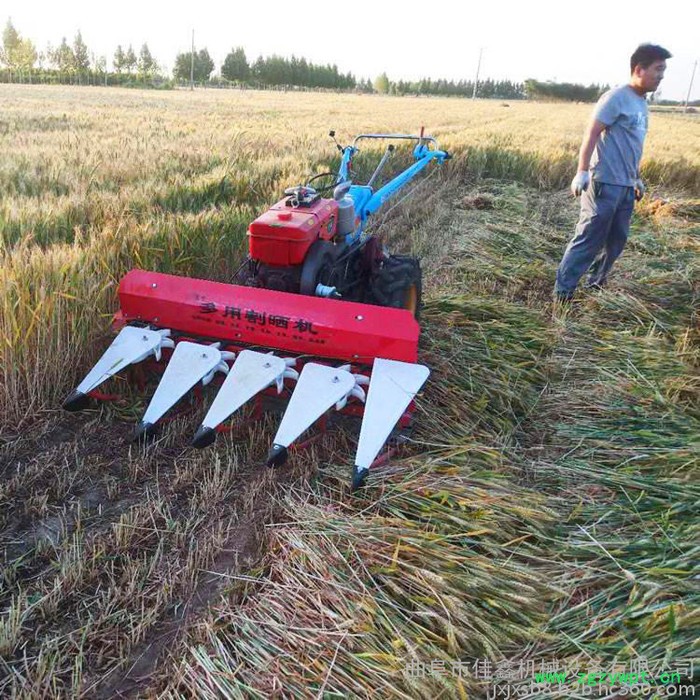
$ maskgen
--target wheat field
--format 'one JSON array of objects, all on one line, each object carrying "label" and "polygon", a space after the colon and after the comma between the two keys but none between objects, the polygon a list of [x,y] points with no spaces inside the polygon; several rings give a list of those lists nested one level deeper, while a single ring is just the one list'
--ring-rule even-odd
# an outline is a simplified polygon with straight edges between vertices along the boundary
[{"label": "wheat field", "polygon": [[[1,85],[0,124],[0,695],[14,697],[319,697],[492,697],[498,677],[484,677],[485,666],[504,673],[556,658],[569,669],[596,671],[638,660],[682,666],[697,653],[699,596],[697,591],[700,358],[700,121],[696,115],[652,112],[642,171],[650,190],[635,212],[630,241],[607,290],[584,293],[568,311],[551,307],[553,274],[576,219],[578,207],[566,190],[591,106],[228,90],[162,91]],[[119,278],[133,266],[228,281],[244,255],[246,225],[287,187],[336,164],[329,128],[343,141],[360,132],[416,132],[422,125],[456,156],[416,196],[390,212],[376,229],[393,249],[422,256],[425,303],[420,355],[433,371],[419,402],[415,431],[398,456],[372,474],[368,489],[353,497],[346,486],[356,433],[341,425],[279,471],[261,467],[275,419],[237,428],[211,452],[191,452],[187,444],[201,407],[170,422],[156,444],[144,449],[127,440],[148,398],[137,392],[79,415],[63,415],[57,406],[107,345]],[[569,688],[550,688],[546,697],[573,697]],[[513,688],[524,689],[523,675],[507,677]]]}]

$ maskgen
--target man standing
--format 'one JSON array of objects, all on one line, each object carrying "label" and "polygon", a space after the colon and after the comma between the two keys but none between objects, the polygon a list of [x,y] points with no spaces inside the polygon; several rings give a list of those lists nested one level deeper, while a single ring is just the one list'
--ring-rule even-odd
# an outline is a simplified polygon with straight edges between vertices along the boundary
[{"label": "man standing", "polygon": [[631,78],[628,84],[610,90],[601,96],[594,110],[592,119],[585,132],[579,154],[578,171],[571,184],[572,194],[581,197],[580,217],[573,238],[568,245],[557,271],[555,287],[555,295],[558,300],[567,301],[572,298],[582,275],[589,270],[588,287],[599,288],[604,284],[613,264],[622,252],[627,239],[634,200],[639,201],[644,194],[644,186],[640,177],[639,168],[648,122],[646,93],[655,92],[664,76],[666,60],[672,56],[665,48],[651,44],[641,44],[631,56]]}]

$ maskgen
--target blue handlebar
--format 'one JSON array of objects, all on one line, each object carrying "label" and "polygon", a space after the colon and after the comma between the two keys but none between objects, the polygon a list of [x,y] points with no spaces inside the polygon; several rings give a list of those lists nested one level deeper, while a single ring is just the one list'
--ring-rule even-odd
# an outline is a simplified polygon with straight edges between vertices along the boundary
[{"label": "blue handlebar", "polygon": [[[420,173],[431,161],[435,160],[440,164],[451,157],[448,152],[437,149],[433,150],[429,149],[425,142],[435,143],[434,139],[428,137],[424,139],[416,137],[419,141],[413,151],[415,162],[405,170],[376,191],[368,185],[352,185],[347,195],[353,198],[356,215],[360,220],[357,229],[352,233],[346,236],[346,242],[350,244],[355,242],[361,238],[367,219],[376,212],[394,195],[404,186]],[[343,150],[337,178],[337,184],[350,181],[350,166],[352,158],[360,150],[354,146],[346,146]],[[392,138],[388,135],[372,135],[372,138]]]}]

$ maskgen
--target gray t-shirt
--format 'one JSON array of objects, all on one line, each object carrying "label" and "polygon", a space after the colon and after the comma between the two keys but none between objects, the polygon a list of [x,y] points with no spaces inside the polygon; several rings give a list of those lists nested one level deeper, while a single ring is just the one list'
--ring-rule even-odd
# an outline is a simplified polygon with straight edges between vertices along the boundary
[{"label": "gray t-shirt", "polygon": [[591,170],[593,179],[605,183],[633,187],[637,176],[648,125],[648,110],[645,98],[640,96],[627,84],[608,91],[600,97],[594,111],[594,118],[605,124],[606,128],[599,137],[591,161]]}]

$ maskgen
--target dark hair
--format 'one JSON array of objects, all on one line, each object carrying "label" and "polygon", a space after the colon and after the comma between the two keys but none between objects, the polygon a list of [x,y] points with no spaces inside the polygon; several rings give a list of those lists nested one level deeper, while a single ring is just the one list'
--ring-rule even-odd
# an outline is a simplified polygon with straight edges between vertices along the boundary
[{"label": "dark hair", "polygon": [[645,69],[655,62],[665,60],[672,57],[672,54],[664,48],[658,45],[646,43],[639,45],[632,55],[630,61],[631,73],[634,73],[635,66],[640,65]]}]

